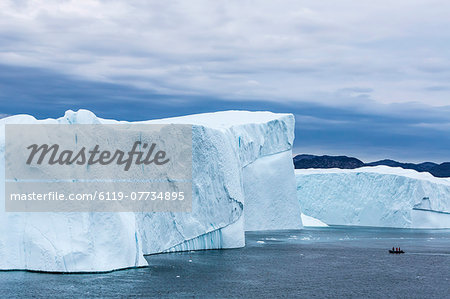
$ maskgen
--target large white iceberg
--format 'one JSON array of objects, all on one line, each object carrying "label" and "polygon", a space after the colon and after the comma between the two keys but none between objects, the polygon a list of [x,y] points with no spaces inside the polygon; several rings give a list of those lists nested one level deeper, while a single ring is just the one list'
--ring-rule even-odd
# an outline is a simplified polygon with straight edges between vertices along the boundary
[{"label": "large white iceberg", "polygon": [[[436,178],[428,173],[420,173],[413,170],[383,166],[365,167],[351,170],[337,169],[296,169],[297,194],[302,210],[306,214],[319,219],[328,224],[343,225],[378,226],[384,227],[437,228],[447,227],[450,215],[446,214],[450,209],[450,180],[445,178]],[[424,197],[428,198],[429,205],[426,212],[418,212],[413,210],[414,206],[421,202]]]},{"label": "large white iceberg", "polygon": [[[148,265],[144,255],[172,251],[241,247],[245,245],[244,230],[287,229],[301,228],[300,207],[296,198],[296,189],[292,158],[292,148],[294,136],[294,117],[289,114],[277,114],[266,112],[227,111],[166,119],[147,121],[143,123],[160,123],[193,124],[193,204],[191,213],[5,213],[4,183],[0,184],[0,270],[13,269],[64,272],[97,272]],[[71,124],[120,123],[116,121],[98,118],[90,111],[81,110],[77,112],[68,111],[59,119],[36,120],[33,116],[19,115],[0,119],[0,181],[4,182],[4,149],[5,143],[4,124],[32,123]]]}]

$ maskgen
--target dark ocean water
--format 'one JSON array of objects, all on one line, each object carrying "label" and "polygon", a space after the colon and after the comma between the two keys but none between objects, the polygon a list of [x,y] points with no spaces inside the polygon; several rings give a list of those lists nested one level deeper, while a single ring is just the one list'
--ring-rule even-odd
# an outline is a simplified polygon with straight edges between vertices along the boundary
[{"label": "dark ocean water", "polygon": [[[332,227],[289,231],[251,232],[246,234],[247,246],[241,249],[201,251],[155,255],[146,257],[151,265],[147,268],[125,270],[104,274],[72,274],[68,275],[35,273],[20,271],[0,272],[0,298],[23,297],[127,297],[196,297],[200,298],[223,297],[320,297],[427,298],[450,298],[450,230],[420,230],[352,227]],[[393,246],[399,246],[407,252],[402,255],[392,255],[387,252]]]}]

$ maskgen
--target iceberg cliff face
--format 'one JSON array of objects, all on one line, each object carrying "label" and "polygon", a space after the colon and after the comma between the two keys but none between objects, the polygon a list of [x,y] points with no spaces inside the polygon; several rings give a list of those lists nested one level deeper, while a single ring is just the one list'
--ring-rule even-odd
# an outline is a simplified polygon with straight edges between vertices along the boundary
[{"label": "iceberg cliff face", "polygon": [[425,197],[429,198],[430,208],[435,211],[450,211],[450,179],[436,178],[427,173],[420,173],[413,170],[408,170],[383,166],[376,166],[349,170],[335,169],[295,169],[297,184],[297,195],[301,206],[304,213],[321,220],[328,224],[395,227],[424,227],[417,217],[413,217],[413,207]]},{"label": "iceberg cliff face", "polygon": [[[291,152],[294,135],[294,117],[289,114],[275,114],[268,112],[228,111],[141,122],[159,124],[192,124],[193,156],[193,204],[191,213],[11,213],[5,213],[4,183],[0,186],[0,269],[19,269],[62,272],[96,272],[148,265],[143,255],[172,251],[243,247],[245,243],[244,231],[259,229],[286,229],[301,228],[300,208],[295,194],[295,181]],[[4,125],[22,123],[102,124],[123,123],[117,121],[97,118],[92,112],[81,110],[77,112],[69,111],[62,118],[56,119],[38,120],[26,114],[0,119],[0,167],[4,170]],[[277,171],[269,171],[265,168],[279,164]],[[3,170],[0,175],[0,181],[5,182]]]}]

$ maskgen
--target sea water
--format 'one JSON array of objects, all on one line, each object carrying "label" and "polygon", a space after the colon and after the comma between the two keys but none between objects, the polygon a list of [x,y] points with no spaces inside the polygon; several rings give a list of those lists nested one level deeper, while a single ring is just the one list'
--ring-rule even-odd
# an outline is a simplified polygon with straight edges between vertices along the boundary
[{"label": "sea water", "polygon": [[[442,298],[450,296],[450,230],[421,230],[333,226],[326,228],[306,228],[302,230],[253,232],[246,233],[246,247],[241,249],[217,250],[162,254],[147,256],[150,267],[125,270],[102,274],[50,274],[19,271],[0,272],[0,297],[5,298],[17,296],[26,297],[89,297],[93,296],[106,297],[134,296],[139,297],[252,297],[375,297]],[[398,255],[387,253],[393,247],[400,247],[407,253]]]}]

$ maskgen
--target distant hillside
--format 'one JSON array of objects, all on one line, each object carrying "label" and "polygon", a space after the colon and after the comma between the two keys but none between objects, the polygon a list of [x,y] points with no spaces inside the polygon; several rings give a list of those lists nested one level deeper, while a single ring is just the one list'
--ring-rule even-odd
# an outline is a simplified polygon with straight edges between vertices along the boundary
[{"label": "distant hillside", "polygon": [[430,173],[434,175],[436,177],[450,177],[450,162],[446,162],[432,168],[430,171]]},{"label": "distant hillside", "polygon": [[400,167],[406,169],[412,169],[421,172],[428,172],[437,177],[450,177],[450,163],[446,162],[441,164],[430,162],[426,162],[417,164],[411,163],[403,163],[387,159],[369,163],[365,163],[358,159],[353,157],[341,156],[320,156],[304,154],[294,156],[294,164],[296,169],[319,168],[330,168],[353,169],[365,166],[373,166],[384,165],[392,167]]},{"label": "distant hillside", "polygon": [[294,159],[294,164],[296,169],[315,168],[333,168],[352,169],[364,166],[363,162],[355,158],[344,156],[325,156],[303,155],[297,155]]}]

